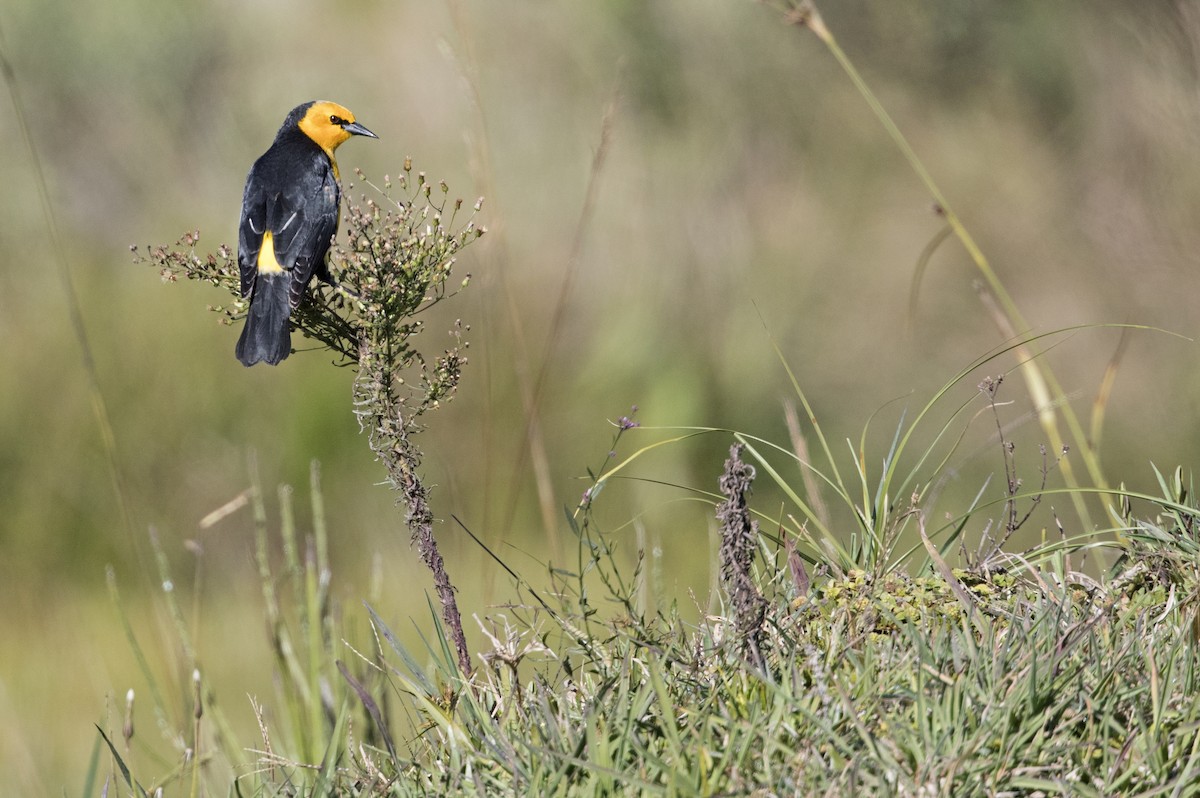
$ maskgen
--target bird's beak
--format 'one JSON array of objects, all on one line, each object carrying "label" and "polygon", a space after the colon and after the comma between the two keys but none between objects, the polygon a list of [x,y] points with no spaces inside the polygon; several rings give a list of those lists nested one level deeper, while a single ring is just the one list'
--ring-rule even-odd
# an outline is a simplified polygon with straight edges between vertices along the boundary
[{"label": "bird's beak", "polygon": [[378,139],[378,136],[364,126],[356,122],[351,122],[343,125],[343,129],[348,133],[355,135],[360,135]]}]

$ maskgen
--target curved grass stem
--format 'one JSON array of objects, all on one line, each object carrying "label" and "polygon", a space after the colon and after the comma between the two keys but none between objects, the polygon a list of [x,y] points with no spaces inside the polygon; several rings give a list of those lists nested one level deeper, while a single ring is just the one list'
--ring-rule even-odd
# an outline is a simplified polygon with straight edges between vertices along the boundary
[{"label": "curved grass stem", "polygon": [[[963,247],[982,278],[985,289],[981,297],[994,322],[1007,339],[1030,331],[1030,326],[984,254],[900,129],[824,23],[814,3],[806,0],[789,8],[786,15],[789,22],[811,30],[828,48],[935,202],[950,229]],[[1028,391],[1049,444],[1056,451],[1062,451],[1065,441],[1059,426],[1059,413],[1070,435],[1073,447],[1082,459],[1091,483],[1102,490],[1108,487],[1097,453],[1078,416],[1067,402],[1056,401],[1065,394],[1049,366],[1023,345],[1018,345],[1017,354]],[[1091,515],[1082,493],[1072,493],[1071,498],[1079,518],[1086,528],[1092,528]],[[1078,487],[1081,483],[1068,459],[1061,462],[1063,476],[1069,486]]]}]

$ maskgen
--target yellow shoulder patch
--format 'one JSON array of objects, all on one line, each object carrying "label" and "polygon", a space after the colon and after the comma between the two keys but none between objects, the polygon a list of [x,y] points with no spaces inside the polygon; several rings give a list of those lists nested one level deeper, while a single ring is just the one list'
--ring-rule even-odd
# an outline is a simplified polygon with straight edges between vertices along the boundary
[{"label": "yellow shoulder patch", "polygon": [[257,261],[257,271],[260,273],[277,273],[283,271],[283,267],[278,263],[274,249],[272,232],[268,230],[264,234]]}]

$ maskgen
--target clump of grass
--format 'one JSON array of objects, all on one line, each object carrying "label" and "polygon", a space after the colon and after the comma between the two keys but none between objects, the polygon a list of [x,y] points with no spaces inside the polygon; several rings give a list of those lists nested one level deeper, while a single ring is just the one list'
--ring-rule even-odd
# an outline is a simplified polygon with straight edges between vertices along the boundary
[{"label": "clump of grass", "polygon": [[[252,457],[249,488],[203,522],[210,525],[231,511],[249,505],[255,522],[255,554],[266,640],[275,674],[275,698],[254,695],[234,713],[250,713],[258,732],[257,739],[243,739],[213,687],[192,639],[203,608],[198,597],[189,613],[179,580],[157,535],[150,535],[161,602],[169,622],[162,644],[177,667],[164,678],[145,653],[146,633],[126,615],[114,573],[109,573],[110,592],[139,665],[144,688],[129,689],[124,714],[100,733],[117,766],[109,781],[121,782],[132,795],[186,794],[193,795],[234,792],[247,795],[324,794],[340,780],[338,774],[356,743],[388,750],[392,742],[379,705],[369,699],[382,678],[372,644],[342,625],[342,612],[334,591],[319,467],[313,462],[310,477],[312,532],[302,535],[296,523],[292,487],[279,486],[280,517],[272,523]],[[205,552],[198,543],[188,542],[195,561],[194,590],[200,595]],[[209,658],[245,656],[238,642],[210,653]],[[138,777],[153,767],[160,773],[148,780]],[[148,706],[154,723],[144,722]]]},{"label": "clump of grass", "polygon": [[[761,599],[756,658],[748,658],[734,580],[723,581],[725,610],[686,624],[675,609],[648,615],[638,611],[640,551],[631,574],[595,515],[604,485],[630,469],[629,459],[595,474],[576,515],[581,569],[556,578],[578,588],[554,590],[551,602],[511,568],[519,599],[488,621],[492,669],[481,671],[452,714],[424,744],[421,787],[456,796],[475,793],[655,795],[702,794],[1074,794],[1186,790],[1200,772],[1194,725],[1200,721],[1200,677],[1186,634],[1196,612],[1169,595],[1193,595],[1200,584],[1188,563],[1199,509],[1182,505],[1174,495],[1125,497],[1157,508],[1156,520],[1121,525],[1137,544],[1121,551],[1121,567],[1092,578],[1073,569],[1072,555],[1091,541],[1057,544],[1026,559],[941,573],[928,559],[912,574],[899,567],[841,569],[837,559],[815,557],[819,580],[802,591],[793,566],[753,523],[752,588]],[[747,497],[750,477],[736,442],[719,481],[726,497],[695,488],[728,516],[729,495]],[[387,788],[395,795],[410,795],[418,787],[401,776]],[[721,536],[742,539],[746,524],[726,523]],[[995,505],[1007,517],[1008,491]]]},{"label": "clump of grass", "polygon": [[[450,345],[437,354],[425,354],[414,343],[425,327],[421,315],[468,284],[470,274],[454,282],[457,252],[486,232],[474,221],[483,199],[464,212],[462,200],[451,200],[445,182],[431,183],[422,171],[414,173],[408,158],[398,178],[375,185],[356,172],[371,193],[355,196],[350,185],[342,213],[343,240],[334,246],[329,261],[337,286],[318,284],[291,315],[290,326],[356,368],[353,396],[354,411],[374,453],[387,470],[389,484],[400,493],[413,541],[431,574],[464,674],[473,669],[452,585],[434,537],[428,490],[420,476],[422,453],[414,439],[422,428],[424,415],[454,397],[466,362],[466,325],[456,322],[450,332]],[[200,232],[188,232],[173,246],[132,247],[137,261],[157,268],[166,282],[186,279],[206,282],[233,294],[229,302],[208,306],[230,324],[245,314],[248,304],[241,295],[236,254],[225,244],[204,255],[198,249]]]},{"label": "clump of grass", "polygon": [[[1190,637],[1200,579],[1194,565],[1200,515],[1180,472],[1162,479],[1163,496],[1123,495],[1126,539],[1117,568],[1091,578],[1074,569],[1071,558],[1085,540],[1007,564],[953,570],[948,579],[927,560],[917,570],[842,568],[836,558],[815,558],[817,578],[803,587],[782,547],[750,522],[749,585],[722,582],[722,610],[687,623],[675,607],[644,613],[641,552],[630,560],[596,516],[605,483],[618,476],[605,463],[590,482],[570,525],[578,534],[578,568],[550,570],[551,590],[542,592],[507,562],[514,599],[477,622],[490,646],[480,656],[486,666],[465,677],[442,619],[422,651],[411,650],[369,609],[372,633],[365,645],[346,634],[330,596],[332,577],[321,557],[324,522],[303,545],[285,511],[281,524],[284,561],[278,570],[269,563],[265,511],[256,495],[263,605],[280,683],[277,708],[254,702],[262,738],[246,747],[229,731],[219,704],[200,678],[193,689],[181,678],[182,707],[157,709],[160,729],[175,723],[179,762],[145,790],[173,785],[222,792],[220,761],[234,765],[240,794],[474,795],[891,794],[1103,794],[1187,790],[1200,773],[1195,731],[1200,722],[1200,678]],[[748,496],[752,472],[736,452],[712,477],[757,517]],[[736,592],[746,586],[758,596],[755,658],[749,658]],[[123,779],[137,795],[129,737],[106,733]],[[655,434],[623,419],[612,448],[631,432]],[[314,518],[320,518],[319,484],[313,471]],[[730,523],[721,535],[745,536],[746,526]],[[188,631],[177,608],[170,612],[183,638]],[[697,489],[718,510],[718,491]],[[1151,509],[1141,521],[1134,505]],[[1004,516],[1006,495],[994,504]]]}]

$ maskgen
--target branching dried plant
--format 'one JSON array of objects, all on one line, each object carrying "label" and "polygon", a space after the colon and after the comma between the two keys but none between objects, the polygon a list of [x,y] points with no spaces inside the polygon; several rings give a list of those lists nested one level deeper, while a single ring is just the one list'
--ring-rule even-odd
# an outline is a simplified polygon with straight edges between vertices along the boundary
[{"label": "branching dried plant", "polygon": [[[369,191],[354,198],[351,185],[343,194],[342,239],[331,248],[330,271],[338,285],[317,285],[291,316],[291,328],[336,354],[340,362],[357,370],[353,391],[353,409],[376,457],[385,465],[390,485],[400,492],[412,538],[424,563],[432,572],[444,619],[453,639],[460,667],[465,675],[472,670],[453,587],[436,544],[428,488],[420,477],[422,454],[413,438],[423,427],[423,416],[454,396],[466,361],[466,325],[457,320],[450,331],[450,345],[433,357],[414,347],[414,338],[425,328],[424,313],[468,284],[470,274],[453,283],[457,252],[487,231],[475,221],[483,199],[464,212],[462,200],[451,200],[445,182],[432,183],[406,159],[402,174],[394,181],[386,176],[381,187],[356,174]],[[132,247],[136,261],[158,268],[165,281],[199,280],[227,290],[233,297],[226,304],[208,306],[228,324],[244,315],[249,304],[241,297],[236,254],[226,244],[205,255],[198,249],[200,232],[189,232],[172,246]]]}]

